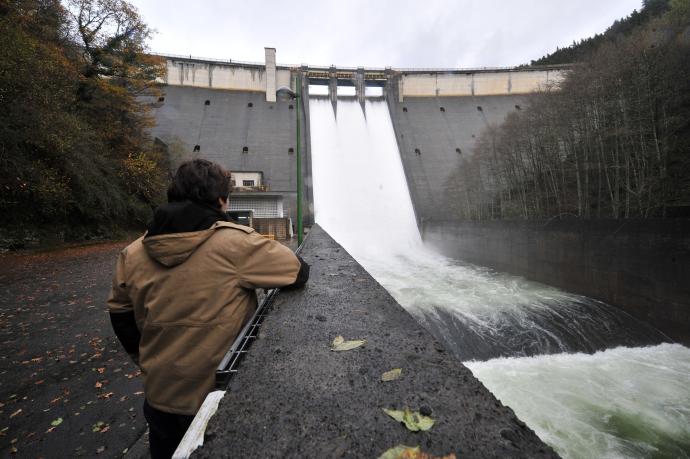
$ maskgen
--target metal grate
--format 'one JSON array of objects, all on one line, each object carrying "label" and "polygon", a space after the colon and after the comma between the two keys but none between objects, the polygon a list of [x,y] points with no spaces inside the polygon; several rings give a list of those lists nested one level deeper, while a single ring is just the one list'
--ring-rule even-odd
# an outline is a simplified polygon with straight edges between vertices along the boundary
[{"label": "metal grate", "polygon": [[[221,390],[225,390],[229,384],[232,376],[238,372],[238,366],[254,340],[257,336],[264,319],[270,311],[274,299],[280,289],[275,288],[269,291],[267,295],[258,307],[251,319],[247,322],[221,361],[216,370],[215,385],[216,389]],[[294,253],[298,254],[301,250],[309,235]]]}]

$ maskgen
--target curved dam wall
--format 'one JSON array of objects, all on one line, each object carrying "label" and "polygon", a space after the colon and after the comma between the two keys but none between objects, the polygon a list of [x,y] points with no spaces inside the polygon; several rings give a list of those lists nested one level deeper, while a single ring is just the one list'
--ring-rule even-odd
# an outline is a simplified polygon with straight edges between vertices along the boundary
[{"label": "curved dam wall", "polygon": [[529,95],[504,95],[489,96],[407,97],[401,103],[398,98],[389,97],[388,102],[402,160],[417,218],[419,224],[431,220],[440,220],[458,218],[454,213],[462,183],[452,179],[454,172],[461,167],[464,160],[472,155],[476,139],[490,124],[500,124],[510,112],[518,110],[526,101]]}]

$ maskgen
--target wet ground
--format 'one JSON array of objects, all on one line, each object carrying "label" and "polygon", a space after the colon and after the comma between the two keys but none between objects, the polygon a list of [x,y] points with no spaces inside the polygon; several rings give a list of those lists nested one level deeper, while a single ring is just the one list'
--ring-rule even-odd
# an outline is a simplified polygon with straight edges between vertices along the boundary
[{"label": "wet ground", "polygon": [[6,254],[0,256],[0,457],[119,457],[135,443],[146,429],[141,408],[143,401],[142,382],[137,368],[122,349],[112,331],[105,303],[117,254],[125,242],[92,245],[31,254]]}]

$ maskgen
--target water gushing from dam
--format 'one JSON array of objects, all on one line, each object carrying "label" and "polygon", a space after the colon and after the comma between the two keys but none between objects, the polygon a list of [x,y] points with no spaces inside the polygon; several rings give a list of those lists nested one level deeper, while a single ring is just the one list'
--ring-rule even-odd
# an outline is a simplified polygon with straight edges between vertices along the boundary
[{"label": "water gushing from dam", "polygon": [[[690,432],[687,427],[690,408],[690,349],[677,345],[657,345],[666,339],[662,334],[609,305],[520,278],[448,259],[425,248],[419,234],[386,102],[366,101],[366,118],[358,102],[338,101],[337,121],[329,100],[311,99],[310,106],[312,161],[316,221],[328,232],[408,310],[455,354],[506,404],[510,406],[546,441],[566,457],[642,457],[681,453],[690,445]],[[503,375],[513,376],[510,384],[502,385]],[[654,431],[649,435],[637,435],[643,431]],[[658,344],[650,348],[631,347]]]}]

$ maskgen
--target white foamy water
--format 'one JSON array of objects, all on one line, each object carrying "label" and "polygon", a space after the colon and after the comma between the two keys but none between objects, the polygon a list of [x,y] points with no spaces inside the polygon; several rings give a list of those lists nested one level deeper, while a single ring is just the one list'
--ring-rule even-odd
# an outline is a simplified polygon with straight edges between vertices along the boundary
[{"label": "white foamy water", "polygon": [[690,457],[690,349],[676,344],[663,344],[654,347],[638,348],[616,348],[593,354],[563,354],[524,358],[504,358],[481,362],[465,362],[473,372],[502,402],[506,404],[544,440],[566,458],[599,458]]},{"label": "white foamy water", "polygon": [[[619,445],[611,440],[573,456],[579,446],[565,448],[555,440],[562,429],[568,429],[566,419],[574,425],[585,423],[598,432],[599,426],[571,413],[591,410],[594,405],[576,404],[588,396],[585,389],[577,386],[561,391],[579,370],[588,371],[577,351],[592,352],[614,346],[662,342],[663,336],[608,305],[521,278],[458,262],[439,255],[425,248],[420,238],[386,102],[366,102],[366,119],[358,102],[339,101],[337,122],[330,101],[311,99],[310,104],[310,127],[316,221],[336,240],[411,313],[441,340],[461,360],[487,360],[495,357],[549,354],[568,352],[572,354],[534,357],[533,361],[544,362],[545,367],[520,381],[528,389],[543,379],[542,372],[550,371],[549,383],[542,388],[542,397],[528,406],[538,414],[531,417],[518,413],[528,424],[539,416],[552,419],[538,434],[568,457],[618,457]],[[688,361],[687,354],[679,353],[685,362],[679,368],[668,362],[671,373],[644,367],[651,379],[668,380],[668,386],[676,387],[676,396],[682,392],[676,382],[690,386],[684,367]],[[570,414],[559,417],[568,410],[554,413],[548,404],[540,405],[541,400],[557,400],[573,409]],[[676,411],[687,413],[690,406],[687,388],[684,397],[677,397]],[[603,383],[601,397],[614,400],[616,385]],[[479,379],[500,378],[503,368],[488,368]],[[517,389],[502,400],[512,407],[522,395]],[[666,436],[655,437],[661,442],[687,434],[662,430]],[[627,372],[618,372],[634,379],[637,369],[628,358]],[[654,448],[662,450],[651,438],[646,457],[655,457]],[[625,442],[627,430],[621,429],[609,436]],[[656,397],[640,402],[640,409],[655,405]],[[639,417],[637,429],[648,429],[644,417]],[[614,419],[616,412],[605,407],[602,412]],[[638,401],[630,400],[631,411]],[[556,364],[555,356],[564,359]],[[629,348],[632,353],[644,351]]]}]

